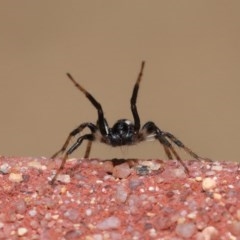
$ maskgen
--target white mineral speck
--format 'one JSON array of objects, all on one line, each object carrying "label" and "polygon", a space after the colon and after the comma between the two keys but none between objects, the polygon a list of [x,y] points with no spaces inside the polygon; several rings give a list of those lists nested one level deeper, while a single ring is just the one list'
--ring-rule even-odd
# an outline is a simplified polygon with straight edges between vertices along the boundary
[{"label": "white mineral speck", "polygon": [[173,169],[172,171],[175,177],[179,178],[183,178],[187,175],[186,174],[184,170],[184,168],[179,168],[177,169]]},{"label": "white mineral speck", "polygon": [[150,168],[149,169],[153,170],[157,170],[160,169],[161,165],[162,164],[158,162],[160,161],[153,160],[149,161],[150,160],[145,160],[140,163],[142,166],[146,166]]},{"label": "white mineral speck", "polygon": [[4,174],[8,174],[11,168],[11,166],[7,163],[3,163],[0,167],[0,173]]},{"label": "white mineral speck", "polygon": [[194,179],[198,182],[202,181],[202,177],[200,176],[198,176]]},{"label": "white mineral speck", "polygon": [[94,197],[93,196],[90,200],[90,204],[95,204],[96,202],[96,198]]},{"label": "white mineral speck", "polygon": [[221,200],[222,199],[222,195],[218,193],[213,193],[213,198],[217,200]]},{"label": "white mineral speck", "polygon": [[96,228],[101,230],[116,229],[120,227],[121,225],[121,223],[120,219],[114,216],[110,216],[112,217],[109,217],[100,222],[96,225]]},{"label": "white mineral speck", "polygon": [[155,191],[155,187],[151,186],[149,186],[148,190],[151,191]]},{"label": "white mineral speck", "polygon": [[4,226],[4,223],[2,222],[0,222],[0,228],[1,230]]},{"label": "white mineral speck", "polygon": [[204,178],[202,182],[202,187],[204,191],[207,191],[212,189],[216,187],[216,181],[212,178],[206,177],[208,178]]},{"label": "white mineral speck", "polygon": [[66,196],[70,198],[74,197],[73,196],[69,191],[66,191]]},{"label": "white mineral speck", "polygon": [[102,184],[104,182],[101,180],[96,180],[96,184]]},{"label": "white mineral speck", "polygon": [[92,210],[91,209],[87,209],[86,208],[85,213],[87,216],[91,216],[92,214]]},{"label": "white mineral speck", "polygon": [[222,165],[214,165],[216,166],[212,166],[212,170],[217,171],[222,171],[223,168]]},{"label": "white mineral speck", "polygon": [[102,190],[101,188],[102,193],[106,193],[107,191],[107,189],[103,187]]},{"label": "white mineral speck", "polygon": [[[103,240],[104,239],[102,235],[100,234],[94,234],[90,237],[92,238],[89,238],[89,240],[91,239],[92,240]],[[87,239],[88,240],[88,237]]]},{"label": "white mineral speck", "polygon": [[45,215],[45,219],[50,220],[52,218],[52,214],[50,213],[46,213]]},{"label": "white mineral speck", "polygon": [[190,213],[186,216],[190,219],[195,219],[197,216],[197,212],[195,211]]},{"label": "white mineral speck", "polygon": [[10,173],[9,178],[10,181],[15,182],[19,182],[23,181],[23,178],[22,173]]},{"label": "white mineral speck", "polygon": [[57,181],[59,181],[63,183],[70,183],[70,179],[71,181],[70,176],[71,175],[65,174],[59,174],[57,177]]},{"label": "white mineral speck", "polygon": [[205,175],[210,177],[211,176],[215,176],[216,174],[216,172],[212,170],[208,170],[210,171],[205,172]]},{"label": "white mineral speck", "polygon": [[38,161],[34,160],[28,163],[29,168],[30,167],[35,168],[40,170],[44,170],[42,168],[42,164]]},{"label": "white mineral speck", "polygon": [[17,232],[18,236],[23,236],[29,231],[25,228],[23,227],[19,227],[21,228],[18,228]]},{"label": "white mineral speck", "polygon": [[211,226],[206,227],[200,234],[199,232],[196,239],[199,240],[207,240],[218,239],[218,235],[219,235],[218,231],[215,227]]},{"label": "white mineral speck", "polygon": [[157,235],[157,233],[155,229],[153,228],[152,228],[149,230],[149,234],[151,238],[158,236]]},{"label": "white mineral speck", "polygon": [[144,193],[145,191],[142,187],[140,190],[141,193]]},{"label": "white mineral speck", "polygon": [[52,214],[52,219],[57,220],[59,217],[59,215],[57,214],[53,215]]}]

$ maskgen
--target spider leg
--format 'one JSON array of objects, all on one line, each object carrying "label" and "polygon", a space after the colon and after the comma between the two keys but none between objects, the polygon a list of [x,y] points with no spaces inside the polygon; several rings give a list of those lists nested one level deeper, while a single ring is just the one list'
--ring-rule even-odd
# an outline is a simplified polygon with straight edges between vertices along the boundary
[{"label": "spider leg", "polygon": [[172,160],[173,158],[170,150],[168,149],[170,148],[165,145],[163,145],[164,150],[168,158]]},{"label": "spider leg", "polygon": [[199,160],[202,159],[208,161],[213,161],[210,159],[201,157],[195,153],[189,148],[185,146],[182,142],[173,135],[172,134],[168,132],[164,132],[163,134],[174,143],[179,147],[184,149],[185,151],[186,152],[192,156],[194,158]]},{"label": "spider leg", "polygon": [[106,123],[106,120],[104,119],[104,115],[101,104],[86,90],[79,84],[77,83],[70,73],[67,73],[67,75],[69,78],[78,89],[85,94],[85,95],[97,110],[98,112],[98,117],[99,129],[102,135],[107,135],[109,131],[109,129]]},{"label": "spider leg", "polygon": [[85,135],[84,135],[78,138],[77,140],[69,149],[65,154],[62,160],[61,164],[56,173],[50,182],[50,184],[54,184],[54,183],[56,180],[59,174],[64,167],[64,166],[69,155],[79,147],[83,141],[83,140],[87,140],[92,142],[95,139],[93,134],[87,134]]},{"label": "spider leg", "polygon": [[[53,154],[51,158],[53,159],[57,157],[60,154],[64,153],[66,149],[69,144],[70,140],[76,135],[81,132],[84,128],[88,127],[91,131],[93,133],[97,131],[97,127],[94,124],[90,123],[84,123],[80,125],[77,128],[70,132],[70,133],[61,149],[54,154]],[[89,157],[90,150],[91,148],[88,147],[87,149],[88,151],[88,155]],[[85,154],[86,156],[86,153]]]},{"label": "spider leg", "polygon": [[88,141],[84,156],[84,158],[89,158],[90,153],[92,145],[92,141]]},{"label": "spider leg", "polygon": [[175,150],[172,145],[166,137],[164,132],[159,129],[153,122],[150,121],[143,125],[141,132],[144,141],[145,140],[151,140],[154,138],[158,140],[163,145],[165,152],[167,155],[169,159],[173,159],[172,154],[174,155],[176,159],[180,162],[183,167],[184,167],[185,173],[189,175],[189,171],[187,167]]},{"label": "spider leg", "polygon": [[132,96],[130,101],[131,105],[131,110],[133,115],[134,121],[134,128],[136,132],[138,132],[140,128],[141,124],[140,125],[140,120],[137,109],[136,104],[137,97],[140,83],[143,73],[143,71],[145,63],[146,62],[142,61],[141,66],[141,68],[136,82],[133,89]]},{"label": "spider leg", "polygon": [[172,156],[171,151],[175,157],[181,164],[184,168],[185,173],[189,175],[189,171],[186,165],[182,160],[175,150],[170,142],[166,139],[164,135],[163,135],[161,130],[157,128],[157,133],[156,137],[159,141],[164,147],[164,149],[167,154],[170,160],[171,158],[172,160]]},{"label": "spider leg", "polygon": [[186,165],[182,160],[175,150],[171,144],[170,147],[169,147],[176,158],[182,165],[184,167],[185,173],[189,175],[189,170]]}]

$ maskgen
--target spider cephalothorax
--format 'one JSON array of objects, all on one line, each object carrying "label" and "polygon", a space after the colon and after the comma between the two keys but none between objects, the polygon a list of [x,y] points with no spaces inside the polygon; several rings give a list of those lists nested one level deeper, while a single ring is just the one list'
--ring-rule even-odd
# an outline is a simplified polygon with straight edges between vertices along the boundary
[{"label": "spider cephalothorax", "polygon": [[135,134],[134,128],[134,124],[130,121],[125,119],[121,119],[116,122],[110,130],[110,132],[108,136],[110,141],[109,142],[110,145],[114,146],[118,146],[135,144],[136,132]]},{"label": "spider cephalothorax", "polygon": [[[110,128],[108,124],[103,112],[101,105],[93,96],[74,80],[74,79],[68,72],[67,75],[78,89],[85,94],[85,95],[97,110],[98,114],[97,125],[90,122],[86,122],[81,124],[70,133],[66,141],[60,150],[51,157],[54,158],[61,153],[65,153],[60,167],[51,181],[51,183],[54,183],[58,175],[63,168],[69,155],[81,145],[84,140],[88,142],[86,151],[84,157],[88,158],[90,153],[91,147],[93,141],[98,141],[114,147],[118,146],[131,145],[144,141],[157,140],[161,143],[169,159],[173,159],[173,155],[182,165],[186,173],[190,173],[186,165],[181,159],[173,147],[172,143],[183,149],[194,158],[199,159],[203,159],[193,152],[171,133],[160,130],[160,128],[155,125],[155,123],[150,121],[146,123],[141,127],[140,119],[137,110],[136,103],[139,87],[145,63],[144,60],[141,64],[141,68],[136,82],[134,86],[130,103],[131,109],[133,116],[133,122],[126,119],[120,119]],[[90,133],[80,136],[72,146],[66,151],[70,141],[73,137],[81,132],[86,128],[90,129]]]}]

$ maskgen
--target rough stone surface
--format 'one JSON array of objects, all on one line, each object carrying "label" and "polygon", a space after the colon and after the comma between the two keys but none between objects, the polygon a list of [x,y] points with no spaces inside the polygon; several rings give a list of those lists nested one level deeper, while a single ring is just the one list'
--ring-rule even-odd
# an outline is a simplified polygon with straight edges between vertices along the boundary
[{"label": "rough stone surface", "polygon": [[[50,186],[49,181],[60,165],[61,159],[52,160],[45,158],[10,158],[1,156],[0,161],[0,239],[8,239],[12,240],[19,239],[73,239],[97,240],[114,239],[118,240],[125,239],[150,239],[154,240],[162,239],[181,240],[186,239],[209,240],[217,240],[240,239],[240,177],[237,163],[225,162],[184,161],[188,167],[190,174],[186,175],[178,161],[153,160],[153,164],[150,160],[127,160],[119,163],[108,161],[104,163],[98,159],[69,159],[55,184]],[[117,170],[121,174],[113,177],[113,172]]]}]

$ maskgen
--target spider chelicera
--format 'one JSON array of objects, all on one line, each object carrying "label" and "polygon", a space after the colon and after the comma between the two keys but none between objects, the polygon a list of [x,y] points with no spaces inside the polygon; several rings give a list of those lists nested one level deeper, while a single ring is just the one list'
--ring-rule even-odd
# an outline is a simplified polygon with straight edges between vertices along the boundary
[{"label": "spider chelicera", "polygon": [[[85,158],[89,157],[90,152],[93,141],[98,141],[114,147],[128,145],[133,145],[143,141],[147,141],[158,140],[163,147],[166,154],[169,159],[173,159],[173,156],[180,162],[183,167],[186,174],[190,174],[187,167],[173,147],[172,143],[183,149],[195,159],[206,159],[199,156],[183,144],[182,142],[169,132],[162,131],[153,121],[149,121],[141,127],[140,118],[137,110],[136,103],[140,82],[142,78],[145,63],[144,60],[141,64],[141,68],[134,86],[130,102],[131,109],[134,121],[133,124],[130,120],[124,119],[120,119],[110,128],[105,118],[101,104],[86,90],[79,84],[74,79],[71,74],[67,73],[68,77],[79,90],[85,94],[88,99],[96,109],[98,113],[98,119],[96,124],[89,122],[85,122],[81,124],[71,132],[61,149],[54,154],[51,158],[56,158],[60,154],[65,153],[60,166],[55,175],[50,182],[53,184],[60,172],[64,167],[66,161],[69,155],[73,153],[82,143],[85,139],[88,142],[84,157]],[[82,132],[86,128],[90,129],[90,133],[80,136],[72,146],[66,151],[71,139],[76,135]]]}]

